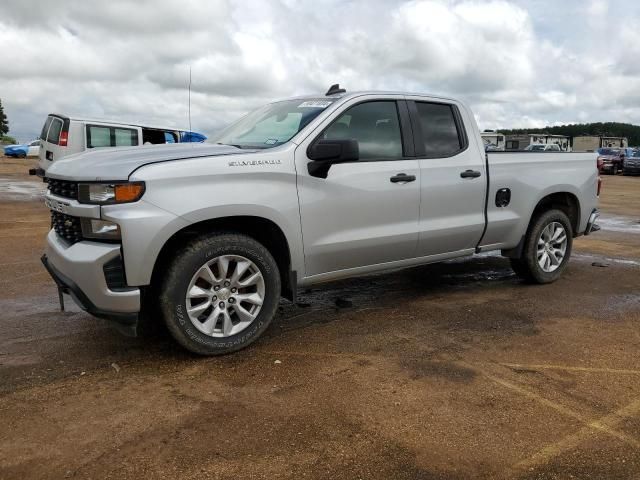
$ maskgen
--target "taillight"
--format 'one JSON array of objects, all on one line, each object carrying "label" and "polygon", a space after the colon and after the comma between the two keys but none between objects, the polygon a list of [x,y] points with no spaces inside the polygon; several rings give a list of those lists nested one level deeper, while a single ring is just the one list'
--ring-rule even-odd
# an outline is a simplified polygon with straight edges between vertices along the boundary
[{"label": "taillight", "polygon": [[599,197],[601,193],[602,185],[602,179],[599,175],[598,177],[597,190],[597,196]]},{"label": "taillight", "polygon": [[602,157],[598,156],[597,159],[597,167],[598,171],[601,171],[602,167],[603,167],[604,161]]},{"label": "taillight", "polygon": [[59,143],[58,141],[59,146],[64,146],[66,147],[68,143],[68,131],[62,131],[60,134],[59,139]]}]

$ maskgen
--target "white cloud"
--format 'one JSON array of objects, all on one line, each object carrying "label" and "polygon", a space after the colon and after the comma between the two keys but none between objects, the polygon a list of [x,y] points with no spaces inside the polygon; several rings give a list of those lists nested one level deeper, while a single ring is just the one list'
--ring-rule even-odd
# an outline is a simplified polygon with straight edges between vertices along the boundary
[{"label": "white cloud", "polygon": [[[634,25],[640,16],[640,7],[621,0],[604,1],[500,0],[360,0],[276,1],[190,0],[179,4],[165,0],[91,2],[71,0],[55,6],[44,0],[5,0],[0,8],[0,94],[11,122],[11,132],[24,140],[37,134],[47,113],[52,111],[180,126],[187,126],[187,84],[190,65],[193,73],[192,114],[194,129],[210,133],[253,107],[271,99],[306,93],[322,93],[330,84],[338,82],[350,89],[399,89],[456,95],[470,102],[482,128],[542,126],[562,122],[610,120],[640,122],[640,68],[633,59],[639,56],[640,35]],[[625,15],[622,26],[616,16],[623,6]]]},{"label": "white cloud", "polygon": [[605,16],[608,12],[609,6],[607,0],[591,0],[588,7],[587,11],[590,16],[596,18],[594,19],[599,19]]}]

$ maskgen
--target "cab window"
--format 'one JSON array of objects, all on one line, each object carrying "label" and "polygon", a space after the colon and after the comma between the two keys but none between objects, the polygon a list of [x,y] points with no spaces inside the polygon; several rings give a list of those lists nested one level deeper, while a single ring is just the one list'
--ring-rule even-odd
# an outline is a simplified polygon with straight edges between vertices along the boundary
[{"label": "cab window", "polygon": [[337,118],[321,137],[327,139],[353,139],[358,141],[359,147],[359,159],[364,160],[389,159],[398,159],[403,157],[402,139],[396,101],[373,101],[356,105],[350,108]]},{"label": "cab window", "polygon": [[457,124],[453,105],[438,103],[416,102],[418,117],[424,144],[425,156],[428,158],[442,158],[452,156],[461,151],[464,147],[463,136]]}]

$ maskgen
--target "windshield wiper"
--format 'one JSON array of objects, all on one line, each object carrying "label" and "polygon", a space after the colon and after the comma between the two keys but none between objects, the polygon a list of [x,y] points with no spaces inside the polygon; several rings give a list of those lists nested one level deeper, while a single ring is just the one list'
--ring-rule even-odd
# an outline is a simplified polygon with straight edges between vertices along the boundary
[{"label": "windshield wiper", "polygon": [[240,145],[238,144],[226,144],[219,142],[215,143],[218,145],[222,145],[235,147],[239,149],[240,149],[244,148]]}]

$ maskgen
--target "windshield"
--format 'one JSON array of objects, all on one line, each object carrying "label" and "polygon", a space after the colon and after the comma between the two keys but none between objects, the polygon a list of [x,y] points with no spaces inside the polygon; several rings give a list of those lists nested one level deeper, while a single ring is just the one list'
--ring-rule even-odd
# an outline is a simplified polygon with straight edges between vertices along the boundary
[{"label": "windshield", "polygon": [[527,147],[526,150],[533,151],[544,151],[545,149],[545,145],[531,145]]},{"label": "windshield", "polygon": [[619,155],[620,151],[619,149],[609,148],[600,148],[597,152],[601,155],[610,155],[612,156]]},{"label": "windshield", "polygon": [[210,142],[221,144],[231,145],[241,148],[258,148],[263,149],[275,147],[288,141],[322,112],[326,108],[333,103],[336,99],[315,99],[309,100],[297,99],[268,104],[248,114],[213,137]]}]

